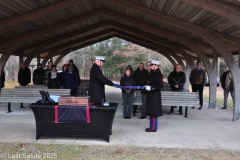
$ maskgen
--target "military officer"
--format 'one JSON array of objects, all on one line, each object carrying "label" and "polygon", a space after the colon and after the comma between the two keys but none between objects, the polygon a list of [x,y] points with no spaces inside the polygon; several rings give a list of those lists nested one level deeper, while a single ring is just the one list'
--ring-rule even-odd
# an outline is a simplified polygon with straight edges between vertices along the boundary
[{"label": "military officer", "polygon": [[90,78],[89,91],[89,95],[91,98],[91,102],[94,102],[95,106],[96,105],[102,104],[103,101],[105,101],[105,89],[104,85],[106,85],[113,86],[114,84],[115,83],[109,80],[105,77],[104,76],[101,70],[101,68],[104,64],[105,60],[106,57],[102,56],[96,56],[95,62],[92,67],[90,71]]},{"label": "military officer", "polygon": [[160,62],[156,60],[151,60],[151,70],[150,77],[148,83],[147,87],[146,85],[145,87],[148,92],[147,91],[146,106],[146,115],[150,116],[150,123],[149,128],[146,128],[145,132],[156,132],[158,127],[158,117],[161,116],[162,116],[162,107],[161,94],[161,90],[163,87],[163,76],[159,68],[159,66]]}]

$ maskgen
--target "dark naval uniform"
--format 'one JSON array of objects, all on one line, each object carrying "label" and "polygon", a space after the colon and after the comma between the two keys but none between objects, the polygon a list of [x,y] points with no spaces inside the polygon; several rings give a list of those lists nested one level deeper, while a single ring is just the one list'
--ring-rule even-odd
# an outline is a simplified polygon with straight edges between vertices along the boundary
[{"label": "dark naval uniform", "polygon": [[109,80],[105,77],[104,76],[99,66],[95,63],[94,63],[90,71],[90,78],[89,91],[89,95],[91,98],[91,102],[94,102],[94,104],[102,104],[103,101],[105,101],[105,91],[104,84],[112,86],[114,85],[112,81]]},{"label": "dark naval uniform", "polygon": [[161,95],[161,91],[160,91],[163,87],[163,76],[159,68],[154,71],[152,69],[151,73],[150,78],[148,82],[148,85],[151,86],[151,90],[147,92],[146,107],[146,115],[150,116],[150,125],[149,129],[154,132],[157,131],[158,123],[158,117],[161,116],[162,116],[162,106]]}]

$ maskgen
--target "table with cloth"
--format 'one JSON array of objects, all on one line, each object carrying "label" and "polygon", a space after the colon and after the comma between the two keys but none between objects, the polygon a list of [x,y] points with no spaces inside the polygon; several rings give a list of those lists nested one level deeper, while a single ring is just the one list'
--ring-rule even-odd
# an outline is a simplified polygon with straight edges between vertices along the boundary
[{"label": "table with cloth", "polygon": [[40,137],[49,136],[67,136],[88,137],[101,138],[109,142],[110,135],[112,134],[112,126],[114,118],[118,103],[110,103],[109,106],[97,106],[91,105],[83,107],[84,106],[63,106],[53,105],[31,104],[30,107],[34,113],[36,124],[36,137],[37,141]]}]

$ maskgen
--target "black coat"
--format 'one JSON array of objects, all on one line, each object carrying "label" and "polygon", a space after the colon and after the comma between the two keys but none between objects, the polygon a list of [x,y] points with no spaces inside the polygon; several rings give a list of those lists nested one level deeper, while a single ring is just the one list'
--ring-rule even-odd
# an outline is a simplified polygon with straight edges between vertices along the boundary
[{"label": "black coat", "polygon": [[43,84],[44,69],[40,68],[42,69],[38,69],[38,68],[34,70],[33,75],[33,84],[36,84],[34,85],[38,84],[37,85],[42,84]]},{"label": "black coat", "polygon": [[96,104],[102,104],[103,99],[105,102],[105,89],[104,85],[106,84],[107,85],[113,86],[113,85],[112,81],[109,80],[105,77],[104,76],[100,68],[97,64],[94,63],[90,71],[90,78],[89,91],[89,95],[91,98],[91,102],[94,102]]},{"label": "black coat", "polygon": [[[124,75],[121,79],[120,82],[121,87],[122,86],[135,86],[136,85],[135,80],[135,79],[132,75],[128,76],[125,74]],[[125,93],[125,91],[126,90],[122,89],[122,93]],[[134,90],[131,90],[131,93],[134,93]]]},{"label": "black coat", "polygon": [[161,90],[163,87],[163,76],[160,70],[161,69],[157,69],[157,70],[151,72],[151,76],[148,82],[151,87],[151,90],[147,92],[146,107],[146,115],[148,115],[154,117],[162,116],[162,105],[161,94]]},{"label": "black coat", "polygon": [[57,73],[57,77],[53,79],[51,79],[51,73],[53,72],[49,72],[48,75],[48,88],[57,89],[59,89],[60,83],[60,75],[61,74]]},{"label": "black coat", "polygon": [[2,89],[5,85],[4,86],[5,80],[5,73],[6,72],[2,71],[1,78],[1,87]]},{"label": "black coat", "polygon": [[[221,84],[223,89],[225,90],[226,88],[225,87],[227,74],[229,73],[229,69],[228,71],[225,71],[222,76],[221,79]],[[230,90],[233,90],[233,85],[232,80],[229,87]]]},{"label": "black coat", "polygon": [[28,68],[22,69],[24,68],[20,68],[18,74],[18,83],[23,86],[28,85],[31,81],[31,76],[30,69]]},{"label": "black coat", "polygon": [[[133,73],[136,83],[137,86],[143,86],[147,85],[147,80],[148,82],[149,78],[150,75],[146,69],[143,69],[141,72],[139,69],[138,67],[135,72],[134,70],[134,75]],[[143,94],[146,94],[146,90],[141,90],[142,95]]]},{"label": "black coat", "polygon": [[[181,71],[180,71],[178,74],[175,70],[169,74],[168,79],[168,80],[169,85],[170,83],[171,89],[176,90],[183,89],[184,85],[186,81],[186,77],[185,73]],[[173,85],[178,85],[179,87],[177,88]]]}]

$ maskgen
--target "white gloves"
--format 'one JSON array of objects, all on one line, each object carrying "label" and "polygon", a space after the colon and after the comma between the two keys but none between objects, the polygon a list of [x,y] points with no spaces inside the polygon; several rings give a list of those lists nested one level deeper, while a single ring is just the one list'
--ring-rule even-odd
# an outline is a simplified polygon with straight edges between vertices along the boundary
[{"label": "white gloves", "polygon": [[149,91],[151,90],[151,86],[145,86],[145,88],[148,92]]},{"label": "white gloves", "polygon": [[116,84],[116,82],[114,81],[111,82],[114,84]]}]

